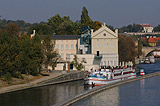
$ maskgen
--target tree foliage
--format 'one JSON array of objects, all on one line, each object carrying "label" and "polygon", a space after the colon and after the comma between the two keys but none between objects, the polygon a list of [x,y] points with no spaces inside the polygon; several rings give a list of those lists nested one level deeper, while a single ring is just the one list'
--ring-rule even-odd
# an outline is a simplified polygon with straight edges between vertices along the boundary
[{"label": "tree foliage", "polygon": [[50,26],[46,23],[42,23],[42,22],[39,24],[35,24],[31,27],[29,28],[28,33],[29,35],[33,33],[33,30],[36,30],[36,33],[40,35],[52,35],[53,33],[51,26]]},{"label": "tree foliage", "polygon": [[53,70],[55,68],[57,61],[59,57],[59,55],[57,51],[55,49],[55,41],[52,40],[50,35],[47,35],[46,37],[45,35],[42,41],[42,52],[44,56],[43,63],[44,64],[46,69],[48,69],[49,66],[52,66]]},{"label": "tree foliage", "polygon": [[54,16],[49,19],[48,20],[48,25],[51,26],[53,33],[57,35],[61,35],[64,34],[62,35],[66,34],[70,35],[71,34],[76,34],[76,30],[78,29],[75,29],[79,27],[77,27],[77,23],[72,22],[72,20],[70,20],[69,16],[66,16],[62,17],[58,14]]},{"label": "tree foliage", "polygon": [[78,55],[74,55],[73,61],[70,63],[73,64],[73,65],[76,69],[80,71],[80,69],[81,71],[84,67],[83,63],[87,63],[86,62],[85,58],[84,58],[80,61],[77,56]]},{"label": "tree foliage", "polygon": [[8,34],[14,36],[12,35],[17,35],[18,37],[20,30],[20,29],[18,25],[13,23],[9,24],[8,24],[6,28],[6,31]]},{"label": "tree foliage", "polygon": [[6,76],[6,78],[9,76],[20,78],[21,78],[21,74],[27,74],[36,75],[40,74],[43,57],[42,51],[41,40],[37,34],[32,40],[28,35],[23,34],[22,36],[19,36],[19,33],[16,33],[20,30],[14,30],[19,28],[14,27],[12,26],[17,26],[13,24],[13,25],[6,27],[2,32],[4,33],[0,33],[0,77]]},{"label": "tree foliage", "polygon": [[119,56],[119,61],[122,61],[120,62],[125,61],[130,61],[134,62],[136,55],[137,57],[137,52],[135,48],[137,48],[135,46],[135,42],[133,37],[129,36],[121,35],[119,35],[119,40],[118,44],[119,42],[118,46]]},{"label": "tree foliage", "polygon": [[160,25],[159,25],[155,27],[154,30],[156,32],[160,32]]},{"label": "tree foliage", "polygon": [[88,22],[92,22],[92,21],[88,14],[88,9],[87,11],[86,7],[83,7],[81,18],[81,24],[83,24]]},{"label": "tree foliage", "polygon": [[30,23],[28,23],[22,20],[15,20],[17,21],[3,19],[2,21],[1,19],[1,27],[4,28],[8,26],[8,24],[17,24],[19,27],[21,31],[27,31],[29,28],[30,27],[33,25]]},{"label": "tree foliage", "polygon": [[128,26],[124,26],[121,28],[119,30],[120,33],[129,32],[140,32],[144,29],[143,28],[141,25],[137,24],[132,24],[134,25],[129,24]]}]

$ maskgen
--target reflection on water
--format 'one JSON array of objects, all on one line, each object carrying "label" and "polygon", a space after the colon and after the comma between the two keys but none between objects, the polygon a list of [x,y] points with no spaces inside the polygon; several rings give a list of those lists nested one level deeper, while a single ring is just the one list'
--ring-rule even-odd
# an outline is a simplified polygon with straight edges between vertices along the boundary
[{"label": "reflection on water", "polygon": [[140,70],[142,67],[147,75],[149,73],[153,73],[159,71],[160,71],[160,63],[158,62],[157,62],[153,64],[140,64],[139,66]]},{"label": "reflection on water", "polygon": [[81,93],[85,90],[88,90],[88,88],[85,88],[84,90],[83,81],[82,79],[81,81],[77,81],[73,82],[60,84],[49,86],[37,88],[24,90],[20,91],[12,92],[13,93],[1,94],[0,97],[0,106],[50,106],[56,103],[58,103],[69,98],[76,96],[76,95]]},{"label": "reflection on water", "polygon": [[118,91],[119,93],[118,87],[115,87],[115,88],[107,90],[107,92],[105,91],[106,92],[101,92],[99,93],[82,100],[81,101],[74,104],[71,106],[112,106],[110,105],[115,106],[117,106],[119,102],[119,95]]},{"label": "reflection on water", "polygon": [[160,100],[159,102],[160,92],[160,83],[159,85],[160,80],[160,76],[156,76],[154,77],[145,79],[122,85],[118,87],[113,88],[102,92],[89,97],[78,102],[72,105],[73,106],[109,106],[160,106]]}]

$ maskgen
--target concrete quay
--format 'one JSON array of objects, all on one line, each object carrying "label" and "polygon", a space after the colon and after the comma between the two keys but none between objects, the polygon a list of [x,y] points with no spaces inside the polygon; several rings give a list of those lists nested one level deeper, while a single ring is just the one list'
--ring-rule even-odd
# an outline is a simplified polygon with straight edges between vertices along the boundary
[{"label": "concrete quay", "polygon": [[33,88],[38,87],[48,86],[51,85],[63,83],[71,81],[79,80],[85,78],[86,74],[85,73],[87,72],[83,71],[75,71],[69,72],[61,71],[63,72],[59,71],[61,72],[56,72],[50,73],[50,75],[30,82],[23,84],[12,85],[10,86],[0,88],[0,94],[5,93],[16,91],[21,90]]},{"label": "concrete quay", "polygon": [[63,103],[56,104],[53,106],[69,106],[78,101],[80,101],[80,100],[90,96],[97,93],[101,92],[105,90],[110,89],[117,86],[128,83],[139,80],[151,77],[160,75],[160,72],[157,72],[149,74],[142,76],[141,76],[134,78],[126,80],[121,81],[106,85],[97,87],[81,94],[76,96],[77,97],[72,98],[62,102]]}]

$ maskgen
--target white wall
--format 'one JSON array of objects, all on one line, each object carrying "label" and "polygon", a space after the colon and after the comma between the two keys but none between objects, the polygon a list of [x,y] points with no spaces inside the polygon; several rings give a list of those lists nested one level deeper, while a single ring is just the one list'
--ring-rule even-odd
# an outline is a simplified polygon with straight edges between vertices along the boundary
[{"label": "white wall", "polygon": [[[95,69],[99,69],[99,66],[104,65],[109,66],[107,65],[114,66],[118,66],[119,61],[118,60],[118,55],[116,54],[108,54],[102,55],[102,58],[95,58],[95,55],[93,54],[81,54],[83,55],[77,54],[77,58],[78,57],[80,61],[81,61],[84,57],[87,63],[84,63],[85,69],[86,70],[90,71],[92,67],[95,71]],[[69,58],[70,63],[73,59],[75,57],[73,56],[75,55],[70,55]]]}]

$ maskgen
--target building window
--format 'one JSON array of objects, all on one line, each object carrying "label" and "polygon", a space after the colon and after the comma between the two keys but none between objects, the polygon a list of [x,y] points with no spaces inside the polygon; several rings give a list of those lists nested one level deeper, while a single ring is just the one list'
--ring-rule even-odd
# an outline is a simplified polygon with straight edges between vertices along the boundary
[{"label": "building window", "polygon": [[66,49],[68,49],[68,43],[66,46]]},{"label": "building window", "polygon": [[62,52],[61,54],[61,58],[64,58],[64,54]]},{"label": "building window", "polygon": [[59,49],[59,45],[56,45],[56,49]]},{"label": "building window", "polygon": [[100,65],[103,66],[103,61],[101,61]]},{"label": "building window", "polygon": [[111,61],[111,66],[113,66],[113,61]]},{"label": "building window", "polygon": [[71,49],[74,49],[73,44],[71,44]]},{"label": "building window", "polygon": [[104,65],[106,66],[106,61],[104,61]]},{"label": "building window", "polygon": [[112,44],[110,44],[110,47],[112,47]]},{"label": "building window", "polygon": [[116,66],[117,65],[115,60],[114,62],[114,66]]},{"label": "building window", "polygon": [[102,34],[105,36],[106,36],[106,33]]},{"label": "building window", "polygon": [[64,49],[64,45],[62,43],[61,45],[61,49],[63,50]]}]

